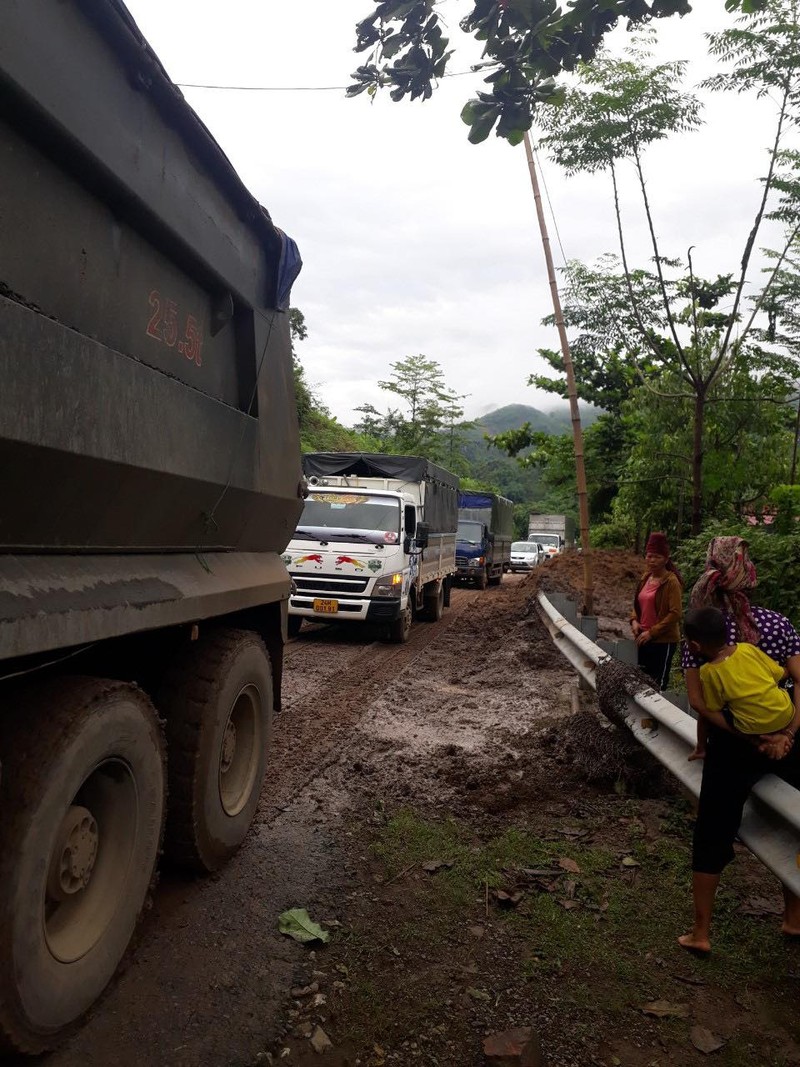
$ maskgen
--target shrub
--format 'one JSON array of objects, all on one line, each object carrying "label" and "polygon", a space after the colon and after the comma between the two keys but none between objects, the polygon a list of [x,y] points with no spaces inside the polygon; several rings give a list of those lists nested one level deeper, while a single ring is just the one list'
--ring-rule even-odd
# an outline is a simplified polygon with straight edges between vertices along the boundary
[{"label": "shrub", "polygon": [[777,611],[787,616],[795,626],[800,626],[800,534],[783,535],[766,530],[737,524],[713,524],[705,528],[701,534],[682,543],[675,554],[676,563],[683,573],[687,598],[692,587],[704,570],[708,543],[714,536],[737,535],[748,541],[751,558],[757,569],[758,585],[752,596],[753,602]]},{"label": "shrub", "polygon": [[621,524],[615,523],[603,523],[590,527],[590,541],[593,548],[603,549],[618,548],[632,549],[635,539],[633,534],[629,528]]},{"label": "shrub", "polygon": [[770,500],[774,504],[776,511],[774,526],[775,532],[782,535],[793,535],[797,529],[796,525],[800,516],[800,486],[794,485],[779,485],[774,488],[770,495]]}]

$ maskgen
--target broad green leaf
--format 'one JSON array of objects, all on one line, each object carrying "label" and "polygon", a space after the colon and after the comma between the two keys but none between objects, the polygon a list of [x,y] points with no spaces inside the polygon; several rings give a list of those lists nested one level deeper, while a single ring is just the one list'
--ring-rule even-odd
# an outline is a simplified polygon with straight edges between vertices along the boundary
[{"label": "broad green leaf", "polygon": [[316,923],[312,921],[306,909],[294,908],[281,913],[278,920],[280,932],[302,943],[319,940],[327,943],[331,935]]}]

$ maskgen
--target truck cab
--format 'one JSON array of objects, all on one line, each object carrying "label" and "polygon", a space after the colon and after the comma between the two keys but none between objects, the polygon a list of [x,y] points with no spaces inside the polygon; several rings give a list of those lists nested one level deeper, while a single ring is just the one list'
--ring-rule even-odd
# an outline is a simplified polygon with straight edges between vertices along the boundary
[{"label": "truck cab", "polygon": [[294,581],[295,591],[290,600],[290,629],[298,633],[303,619],[329,621],[334,617],[340,620],[394,623],[404,613],[418,570],[419,555],[427,542],[424,525],[419,523],[416,503],[410,495],[386,490],[329,486],[310,489],[298,526],[283,558]]},{"label": "truck cab", "polygon": [[458,524],[456,546],[457,579],[471,582],[483,590],[489,585],[499,585],[503,575],[510,565],[510,550],[513,527],[513,505],[511,501],[494,493],[463,490],[459,494]]},{"label": "truck cab", "polygon": [[481,589],[486,588],[489,582],[489,574],[493,567],[492,553],[494,539],[485,523],[473,520],[459,518],[456,547],[457,579],[472,581]]},{"label": "truck cab", "polygon": [[391,641],[406,642],[414,616],[436,622],[449,602],[450,584],[456,569],[455,552],[458,480],[454,475],[422,458],[348,453],[307,454],[302,461],[309,485],[304,510],[283,558],[294,584],[289,606],[289,633],[296,637],[304,620],[319,622],[339,621],[382,624]]}]

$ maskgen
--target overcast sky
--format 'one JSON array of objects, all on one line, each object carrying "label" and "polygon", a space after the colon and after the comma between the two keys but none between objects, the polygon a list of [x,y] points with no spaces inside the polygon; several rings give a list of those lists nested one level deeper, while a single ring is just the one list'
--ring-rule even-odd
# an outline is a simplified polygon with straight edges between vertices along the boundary
[{"label": "overcast sky", "polygon": [[[481,79],[469,74],[445,80],[430,102],[393,104],[388,98],[346,100],[342,91],[240,92],[185,88],[185,95],[226,151],[248,187],[299,245],[305,266],[293,292],[293,303],[305,313],[309,335],[298,351],[317,394],[345,424],[353,422],[353,409],[367,401],[384,410],[389,401],[375,383],[390,374],[390,363],[420,352],[442,364],[448,385],[464,394],[468,417],[511,402],[551,407],[554,399],[527,386],[528,374],[545,369],[535,353],[538,347],[558,347],[555,333],[539,325],[551,307],[523,146],[515,148],[493,136],[481,146],[471,146],[458,113]],[[373,9],[369,0],[129,0],[129,8],[174,81],[275,87],[344,86],[361,58],[352,51],[355,23]],[[735,272],[756,207],[771,129],[772,104],[717,96],[708,99],[705,128],[652,150],[646,160],[657,224],[665,254],[683,256],[691,244],[696,273]],[[566,257],[590,261],[617,246],[606,177],[567,179],[544,159],[544,173]],[[729,24],[722,0],[697,0],[696,11],[682,20],[665,20],[659,29],[658,57],[691,59],[690,81],[697,81],[714,69],[705,57],[703,32]],[[451,70],[465,72],[480,53],[457,26],[468,0],[444,0],[455,47]],[[634,260],[649,256],[633,195],[627,213],[632,225]],[[554,232],[555,259],[563,262]]]}]

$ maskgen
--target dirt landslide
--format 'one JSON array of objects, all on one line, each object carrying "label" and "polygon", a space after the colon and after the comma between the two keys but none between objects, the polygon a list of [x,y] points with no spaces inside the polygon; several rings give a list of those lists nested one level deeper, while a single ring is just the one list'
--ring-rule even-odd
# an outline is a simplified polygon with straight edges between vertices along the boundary
[{"label": "dirt landslide", "polygon": [[[415,623],[408,646],[385,645],[378,634],[340,627],[309,627],[287,649],[286,709],[276,725],[274,757],[257,825],[238,857],[219,875],[203,881],[164,880],[125,971],[70,1045],[48,1059],[53,1066],[171,1064],[181,1067],[250,1067],[259,1064],[344,1067],[478,1067],[485,1035],[526,1025],[537,1032],[549,1067],[696,1065],[712,1057],[728,1067],[800,1066],[796,1006],[800,985],[800,948],[779,937],[779,888],[744,851],[723,880],[713,957],[697,961],[674,943],[688,922],[691,807],[653,766],[631,758],[630,743],[596,715],[591,693],[575,698],[573,676],[535,613],[536,589],[579,590],[583,561],[576,555],[553,561],[523,580],[508,575],[499,590],[458,589],[440,624]],[[623,631],[640,561],[622,554],[596,553],[597,608],[609,631]],[[330,933],[329,942],[296,943],[276,930],[281,911],[302,907]]]}]

